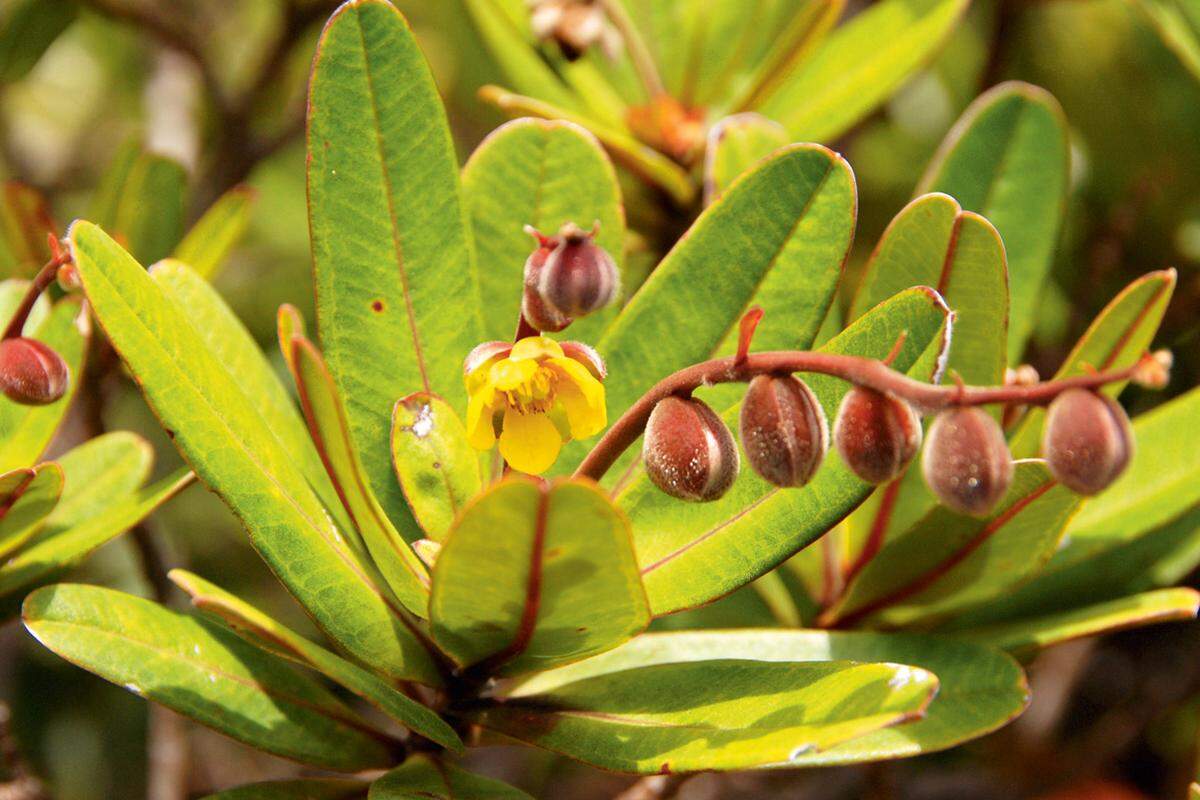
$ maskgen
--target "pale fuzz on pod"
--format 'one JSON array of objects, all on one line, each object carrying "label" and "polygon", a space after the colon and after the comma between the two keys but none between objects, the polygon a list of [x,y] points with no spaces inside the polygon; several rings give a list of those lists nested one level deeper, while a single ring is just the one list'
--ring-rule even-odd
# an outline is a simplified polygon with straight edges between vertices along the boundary
[{"label": "pale fuzz on pod", "polygon": [[828,427],[823,409],[810,388],[794,375],[758,375],[751,381],[741,407],[739,422],[740,439],[747,459],[754,471],[770,483],[785,488],[802,486],[809,482],[821,464],[828,448]]},{"label": "pale fuzz on pod", "polygon": [[880,484],[898,477],[917,453],[922,437],[920,418],[908,403],[892,395],[857,385],[849,391],[842,400],[834,425],[834,442],[840,457],[857,476],[868,483]]},{"label": "pale fuzz on pod", "polygon": [[1057,480],[1075,492],[1086,495],[1096,494],[1109,486],[1125,469],[1132,456],[1134,439],[1130,422],[1123,408],[1111,398],[1086,389],[1078,388],[1061,393],[1049,406],[1043,436],[1042,450],[1049,469]]},{"label": "pale fuzz on pod", "polygon": [[976,516],[986,515],[997,505],[1007,492],[1013,476],[1013,464],[1003,431],[995,419],[979,407],[955,407],[939,412],[930,428],[923,456],[922,469],[926,483],[942,504],[960,513]]},{"label": "pale fuzz on pod", "polygon": [[670,396],[660,401],[650,415],[643,438],[643,457],[648,476],[657,487],[670,496],[689,501],[704,502],[718,499],[730,488],[739,471],[738,449],[730,431],[712,409],[698,399]]}]

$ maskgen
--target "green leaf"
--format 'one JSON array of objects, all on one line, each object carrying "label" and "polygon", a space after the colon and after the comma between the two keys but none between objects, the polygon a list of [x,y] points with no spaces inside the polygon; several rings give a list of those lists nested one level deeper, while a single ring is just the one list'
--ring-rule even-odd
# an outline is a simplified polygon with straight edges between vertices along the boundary
[{"label": "green leaf", "polygon": [[[1135,280],[1114,297],[1097,316],[1062,363],[1053,377],[1057,379],[1086,374],[1091,369],[1105,371],[1125,368],[1135,364],[1151,345],[1173,294],[1177,279],[1176,270],[1169,269],[1149,273]],[[1010,448],[1015,458],[1031,457],[1038,454],[1045,413],[1043,408],[1031,408],[1010,438]],[[1101,391],[1115,398],[1127,383],[1123,381],[1105,386]]]},{"label": "green leaf", "polygon": [[519,92],[540,98],[572,111],[581,111],[580,98],[568,88],[536,47],[529,24],[529,11],[522,0],[465,0],[465,5],[478,32],[509,83]]},{"label": "green leaf", "polygon": [[1069,153],[1066,121],[1059,103],[1046,91],[1028,84],[1011,82],[998,85],[975,100],[953,127],[918,185],[917,194],[936,191],[951,195],[965,208],[982,214],[995,225],[1004,241],[1008,262],[1010,298],[1008,362],[1018,363],[1038,313],[1039,299],[1054,253],[1065,208],[1069,174]]},{"label": "green leaf", "polygon": [[183,235],[187,176],[183,167],[171,159],[141,150],[140,143],[133,141],[125,145],[106,174],[94,197],[89,217],[106,230],[142,264],[150,264],[167,257]]},{"label": "green leaf", "polygon": [[402,609],[390,602],[383,588],[368,577],[287,450],[281,446],[260,413],[180,310],[134,260],[95,225],[80,220],[68,231],[74,259],[95,314],[119,354],[140,384],[148,402],[201,479],[230,505],[246,526],[256,548],[285,585],[339,644],[363,663],[392,677],[437,683],[438,676],[427,651],[402,619]]},{"label": "green leaf", "polygon": [[1173,620],[1192,620],[1200,609],[1200,594],[1189,588],[1172,588],[1126,597],[1081,608],[972,630],[963,638],[1004,649],[1022,657],[1031,656],[1041,649],[1069,640]]},{"label": "green leaf", "polygon": [[[956,315],[946,367],[970,385],[997,385],[1003,382],[1006,363],[1005,345],[1008,309],[1008,281],[1003,244],[993,225],[979,215],[963,211],[954,199],[938,193],[913,199],[889,224],[868,262],[848,318],[853,319],[883,299],[910,285],[934,285]],[[853,560],[872,535],[884,542],[907,530],[938,503],[923,481],[919,456],[902,477],[878,490],[847,521],[847,544]]]},{"label": "green leaf", "polygon": [[150,267],[150,275],[166,296],[174,301],[212,353],[230,375],[235,376],[242,393],[255,407],[272,433],[289,455],[341,528],[350,531],[352,527],[319,454],[288,390],[250,332],[212,285],[189,264],[169,258]]},{"label": "green leaf", "polygon": [[835,30],[806,62],[755,110],[781,122],[797,140],[829,141],[839,136],[889,98],[908,78],[932,59],[968,6],[968,0],[884,0],[860,12]]},{"label": "green leaf", "polygon": [[1133,420],[1135,452],[1125,472],[1103,493],[1084,500],[1081,508],[1066,528],[1060,548],[1036,577],[1014,593],[953,623],[958,628],[1007,621],[1106,600],[1113,596],[1158,585],[1151,571],[1158,562],[1174,554],[1189,555],[1189,564],[1195,560],[1196,535],[1200,530],[1200,464],[1194,456],[1200,446],[1194,423],[1200,413],[1200,389],[1195,389]]},{"label": "green leaf", "polygon": [[473,774],[449,764],[441,763],[426,755],[413,755],[402,764],[376,780],[370,787],[369,800],[533,800],[530,796],[521,791],[502,782]]},{"label": "green leaf", "polygon": [[361,800],[366,797],[368,784],[358,781],[335,779],[315,779],[305,779],[261,782],[242,786],[209,795],[201,800]]},{"label": "green leaf", "polygon": [[479,89],[479,97],[512,117],[533,117],[570,122],[587,129],[601,141],[616,161],[641,178],[661,188],[679,206],[688,207],[696,195],[696,186],[687,172],[675,162],[654,148],[641,142],[623,130],[614,128],[580,114],[537,98],[512,93],[491,85]]},{"label": "green leaf", "polygon": [[194,606],[219,618],[248,641],[268,651],[310,667],[366,700],[387,715],[411,730],[457,753],[463,752],[463,744],[453,729],[427,707],[408,697],[376,676],[300,636],[257,609],[201,577],[176,568],[169,575],[170,579],[190,595]]},{"label": "green leaf", "polygon": [[704,201],[706,206],[715,202],[736,179],[776,150],[793,141],[784,127],[778,123],[754,113],[742,113],[719,120],[709,131],[704,164]]},{"label": "green leaf", "polygon": [[217,200],[190,229],[174,250],[173,258],[186,264],[205,280],[213,280],[249,225],[252,210],[258,193],[249,186],[239,185],[228,191]]},{"label": "green leaf", "polygon": [[[428,601],[429,577],[424,565],[383,511],[371,488],[361,458],[351,442],[350,423],[333,380],[319,352],[307,339],[295,335],[292,340],[291,362],[302,404],[314,440],[320,449],[331,478],[374,563],[401,604],[412,613],[424,618]],[[414,529],[409,538],[419,538]]]},{"label": "green leaf", "polygon": [[1200,81],[1200,7],[1192,0],[1134,0],[1133,4],[1147,19],[1154,28],[1168,48],[1173,51],[1180,61],[1196,78]]},{"label": "green leaf", "polygon": [[[617,496],[618,505],[628,513],[633,524],[637,556],[653,612],[658,616],[712,601],[762,575],[827,532],[868,495],[872,487],[855,478],[832,451],[812,482],[801,489],[780,490],[745,469],[730,491],[717,502],[685,505],[657,490],[640,469]],[[820,350],[884,358],[903,331],[908,334],[892,366],[923,379],[933,378],[942,349],[948,340],[948,310],[933,290],[917,288],[901,293],[864,316]],[[850,385],[840,380],[818,375],[804,376],[830,419]],[[735,404],[722,415],[726,423],[736,427],[738,408]]]},{"label": "green leaf", "polygon": [[342,5],[329,21],[319,43],[310,84],[308,130],[308,195],[320,342],[340,395],[345,399],[351,437],[381,507],[401,530],[412,522],[394,475],[389,444],[392,409],[397,399],[416,391],[434,391],[458,407],[466,401],[460,363],[481,338],[479,280],[464,206],[459,198],[458,167],[445,113],[427,65],[403,16],[386,0],[356,0]]},{"label": "green leaf", "polygon": [[189,470],[181,469],[153,484],[106,506],[102,511],[76,522],[72,527],[60,527],[52,514],[42,532],[36,540],[0,567],[0,619],[5,619],[17,613],[21,596],[30,589],[53,581],[84,561],[93,551],[140,522],[194,481],[195,477]]},{"label": "green leaf", "polygon": [[[511,339],[520,311],[525,261],[536,248],[534,240],[522,230],[527,224],[551,236],[565,223],[572,222],[585,229],[599,221],[600,231],[597,240],[621,265],[624,253],[625,219],[616,174],[603,149],[589,132],[569,122],[522,119],[507,123],[489,135],[474,152],[462,170],[463,190],[475,235],[477,260],[488,267],[480,273],[484,320],[484,339]],[[588,328],[595,332],[611,314],[600,313],[579,321],[570,327],[569,337],[589,340]]]},{"label": "green leaf", "polygon": [[649,611],[636,567],[628,524],[604,493],[590,483],[563,481],[550,485],[540,481],[513,478],[500,483],[475,499],[459,516],[436,561],[430,607],[433,636],[443,650],[464,667],[479,664],[511,674],[544,669],[611,649],[644,629],[649,622]]},{"label": "green leaf", "polygon": [[438,396],[419,393],[398,400],[393,413],[392,434],[392,451],[397,477],[415,518],[429,538],[441,542],[461,508],[482,489],[482,479],[478,454],[469,444],[465,427],[453,409]]},{"label": "green leaf", "polygon": [[25,471],[24,477],[3,500],[0,510],[0,560],[5,560],[33,538],[57,503],[63,489],[63,471],[57,463],[49,462]]},{"label": "green leaf", "polygon": [[68,366],[70,378],[67,391],[59,400],[44,406],[32,406],[19,404],[5,397],[0,397],[0,473],[34,464],[49,444],[66,414],[82,380],[86,350],[91,331],[90,319],[81,309],[81,298],[73,296],[58,300],[47,317],[37,324],[26,323],[26,333],[52,347],[64,360]]},{"label": "green leaf", "polygon": [[136,434],[120,431],[103,434],[83,443],[56,459],[65,477],[61,498],[47,519],[42,538],[86,522],[98,515],[104,514],[112,506],[125,500],[139,489],[149,476],[155,454],[150,444]]},{"label": "green leaf", "polygon": [[591,671],[592,659],[579,665],[589,673],[585,676],[549,673],[555,685],[534,687],[542,676],[505,694],[502,703],[469,713],[467,717],[484,728],[610,770],[648,774],[790,766],[805,756],[886,727],[920,719],[938,687],[938,679],[928,670],[893,664],[857,664],[847,661],[776,661],[746,657],[734,647],[705,659],[675,659],[646,663],[623,662],[619,670]]},{"label": "green leaf", "polygon": [[386,740],[320,685],[293,670],[287,662],[251,646],[217,624],[175,612],[150,601],[100,587],[60,584],[37,590],[25,600],[22,613],[25,626],[40,643],[70,662],[244,743],[264,751],[328,769],[354,771],[388,765],[392,755]]},{"label": "green leaf", "polygon": [[[1000,651],[949,638],[892,633],[762,630],[657,633],[640,636],[619,648],[580,663],[530,677],[509,691],[526,697],[553,693],[558,687],[597,676],[628,674],[628,670],[667,664],[703,663],[718,659],[750,659],[765,662],[887,662],[913,665],[938,676],[939,690],[922,720],[869,733],[826,750],[799,754],[792,766],[814,766],[859,763],[939,751],[991,732],[1020,714],[1030,700],[1024,676],[1013,659]],[[913,671],[895,667],[897,677],[913,678]]]},{"label": "green leaf", "polygon": [[45,52],[77,17],[78,9],[76,4],[67,0],[16,0],[7,4],[0,19],[0,82],[11,83],[23,78],[36,64]]},{"label": "green leaf", "polygon": [[[608,365],[606,389],[608,407],[615,413],[625,409],[662,377],[692,364],[736,349],[738,320],[751,305],[760,305],[766,313],[754,336],[757,350],[808,348],[820,326],[834,294],[853,235],[856,210],[855,178],[848,164],[834,152],[816,145],[795,145],[781,150],[750,172],[698,218],[624,308],[596,345]],[[586,452],[586,445],[576,443],[565,448],[557,468],[574,468]]]},{"label": "green leaf", "polygon": [[1053,555],[1066,524],[1078,504],[1079,497],[1054,481],[1044,467],[1038,464],[1018,464],[1008,494],[988,517],[983,519],[958,514],[940,506],[907,531],[886,545],[864,568],[830,616],[846,625],[866,619],[889,625],[901,625],[961,610],[1001,596],[1034,575]]},{"label": "green leaf", "polygon": [[53,219],[47,200],[39,191],[18,181],[10,180],[4,182],[0,198],[0,276],[32,278],[43,265],[52,258],[46,234],[57,234],[57,226]]}]

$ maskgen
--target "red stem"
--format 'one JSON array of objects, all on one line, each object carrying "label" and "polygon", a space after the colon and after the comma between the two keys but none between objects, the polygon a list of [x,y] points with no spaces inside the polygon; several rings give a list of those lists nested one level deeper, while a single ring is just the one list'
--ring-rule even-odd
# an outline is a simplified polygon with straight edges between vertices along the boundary
[{"label": "red stem", "polygon": [[807,372],[831,375],[862,386],[891,394],[908,402],[921,414],[930,414],[951,406],[970,406],[1014,402],[1030,405],[1044,405],[1069,388],[1096,388],[1109,383],[1127,380],[1137,371],[1140,364],[1114,371],[1073,377],[1026,386],[942,386],[924,383],[891,369],[878,360],[856,356],[810,351],[772,351],[750,354],[740,359],[736,356],[714,359],[690,366],[663,379],[632,405],[608,430],[577,469],[575,476],[599,480],[627,448],[640,437],[654,407],[667,396],[687,394],[704,385],[748,381],[760,374]]},{"label": "red stem", "polygon": [[5,339],[15,338],[21,336],[28,317],[38,298],[56,278],[58,268],[70,261],[70,256],[64,253],[60,253],[46,263],[33,279],[26,293],[0,338]]}]

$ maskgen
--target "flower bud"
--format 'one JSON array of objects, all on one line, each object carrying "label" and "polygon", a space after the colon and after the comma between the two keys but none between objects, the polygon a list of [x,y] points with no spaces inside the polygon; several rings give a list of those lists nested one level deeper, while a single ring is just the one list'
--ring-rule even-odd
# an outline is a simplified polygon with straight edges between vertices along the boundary
[{"label": "flower bud", "polygon": [[919,417],[909,404],[899,398],[864,387],[856,386],[849,391],[842,400],[834,425],[834,440],[839,454],[848,467],[861,479],[873,484],[885,483],[900,475],[915,455],[921,443],[922,431]]},{"label": "flower bud", "polygon": [[27,405],[44,405],[54,402],[63,396],[69,384],[69,368],[59,354],[42,342],[24,337],[16,337],[0,341],[0,391],[15,402]]},{"label": "flower bud", "polygon": [[1013,471],[1012,459],[1001,427],[991,415],[979,407],[953,407],[939,413],[931,426],[923,457],[922,470],[927,484],[942,504],[960,513],[978,516],[987,515],[1005,495],[1011,482]]},{"label": "flower bud", "polygon": [[751,381],[741,408],[739,423],[741,441],[751,467],[767,481],[781,487],[798,487],[806,484],[820,466],[828,447],[828,430],[824,411],[809,387],[793,375],[758,375]]},{"label": "flower bud", "polygon": [[739,470],[739,453],[731,433],[714,411],[697,399],[671,396],[660,401],[652,411],[645,430],[643,445],[643,457],[648,475],[657,487],[667,494],[683,500],[705,502],[718,499],[730,488]]},{"label": "flower bud", "polygon": [[1128,465],[1133,449],[1133,435],[1129,420],[1123,408],[1113,399],[1082,388],[1064,391],[1049,406],[1043,436],[1043,452],[1049,469],[1057,480],[1075,492],[1086,495],[1096,494],[1110,485]]},{"label": "flower bud", "polygon": [[565,329],[573,320],[546,303],[538,288],[547,260],[555,246],[552,238],[541,242],[538,247],[527,259],[524,270],[524,283],[521,310],[526,321],[540,332],[556,332]]},{"label": "flower bud", "polygon": [[619,273],[612,257],[594,241],[595,231],[587,232],[571,223],[563,226],[555,240],[557,244],[546,258],[534,281],[537,293],[548,308],[562,317],[578,318],[602,309],[613,302],[619,291]]}]

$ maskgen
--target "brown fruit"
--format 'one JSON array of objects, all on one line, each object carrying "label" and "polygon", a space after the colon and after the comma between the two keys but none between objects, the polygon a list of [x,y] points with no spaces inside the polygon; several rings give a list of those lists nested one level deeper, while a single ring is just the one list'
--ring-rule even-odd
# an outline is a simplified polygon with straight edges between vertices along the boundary
[{"label": "brown fruit", "polygon": [[915,455],[921,443],[922,431],[919,417],[909,404],[893,396],[864,387],[855,386],[845,395],[839,408],[834,427],[834,441],[839,454],[848,467],[863,480],[873,484],[885,483],[900,475]]},{"label": "brown fruit", "polygon": [[1134,441],[1130,422],[1123,408],[1114,399],[1078,387],[1062,393],[1049,406],[1043,436],[1043,452],[1049,469],[1057,480],[1075,492],[1086,495],[1096,494],[1109,486],[1127,466],[1132,455]]},{"label": "brown fruit", "polygon": [[739,453],[731,433],[714,411],[697,399],[671,396],[660,401],[652,411],[645,430],[643,444],[643,457],[648,475],[658,488],[669,495],[684,500],[704,502],[718,499],[730,488],[739,471]]},{"label": "brown fruit", "polygon": [[23,337],[0,340],[0,391],[15,402],[27,405],[43,405],[51,403],[62,397],[69,385],[69,368],[59,354],[42,342]]},{"label": "brown fruit", "polygon": [[556,238],[558,243],[549,254],[538,274],[534,286],[543,303],[552,311],[566,318],[582,317],[606,307],[615,299],[619,291],[619,273],[615,262],[605,249],[594,243],[594,232],[586,232],[572,224],[566,224]]},{"label": "brown fruit", "polygon": [[938,414],[930,428],[923,456],[922,469],[927,484],[942,504],[960,513],[979,516],[988,514],[1004,496],[1011,482],[1013,471],[1012,459],[1001,427],[991,415],[979,407],[958,407],[945,410]]},{"label": "brown fruit", "polygon": [[739,423],[741,442],[751,467],[768,482],[781,487],[798,487],[806,484],[820,466],[828,447],[828,429],[824,411],[809,387],[793,375],[758,375],[751,381],[741,408]]}]

